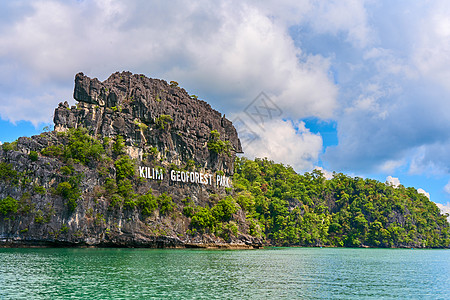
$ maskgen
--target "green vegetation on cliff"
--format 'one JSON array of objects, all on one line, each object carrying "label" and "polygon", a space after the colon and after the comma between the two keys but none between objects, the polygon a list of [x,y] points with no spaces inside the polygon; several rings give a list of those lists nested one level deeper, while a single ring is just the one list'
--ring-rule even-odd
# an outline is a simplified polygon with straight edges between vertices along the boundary
[{"label": "green vegetation on cliff", "polygon": [[5,215],[5,216],[9,214],[10,213],[14,214],[17,213],[18,207],[18,201],[13,198],[9,196],[3,199],[0,199],[0,214]]},{"label": "green vegetation on cliff", "polygon": [[[0,161],[0,183],[15,194],[3,194],[0,200],[0,219],[17,221],[17,232],[21,235],[31,235],[50,224],[57,230],[61,228],[59,234],[47,233],[54,239],[64,236],[74,239],[104,231],[106,238],[122,235],[120,224],[125,223],[132,228],[139,222],[142,231],[149,235],[160,236],[170,235],[190,239],[201,238],[218,239],[228,242],[238,239],[263,242],[272,245],[330,246],[344,247],[450,247],[450,225],[434,203],[413,188],[395,187],[375,180],[350,177],[340,173],[327,180],[319,170],[299,175],[290,167],[264,159],[249,160],[245,158],[235,158],[233,188],[211,188],[201,199],[191,190],[158,180],[148,180],[138,176],[137,168],[142,164],[161,170],[161,161],[156,154],[148,155],[141,161],[131,158],[127,153],[124,138],[120,136],[98,139],[90,135],[86,129],[78,128],[62,133],[44,133],[54,138],[44,148],[22,156],[25,162],[19,170],[12,161]],[[213,130],[207,145],[210,151],[218,153],[227,151],[229,145],[221,140],[218,132]],[[39,182],[39,176],[33,176],[33,170],[55,164],[50,180]],[[75,216],[84,220],[91,230],[81,234],[80,229],[67,227],[66,223]],[[197,168],[195,161],[189,160],[182,166],[166,163],[166,167],[179,170]],[[157,153],[157,148],[151,146],[148,151]],[[18,151],[7,147],[6,151]],[[220,176],[225,174],[221,171],[216,171]]]},{"label": "green vegetation on cliff", "polygon": [[220,133],[216,130],[212,130],[211,133],[210,139],[207,144],[209,150],[217,154],[220,154],[224,153],[228,155],[230,155],[230,150],[231,146],[229,141],[222,141],[220,138]]}]

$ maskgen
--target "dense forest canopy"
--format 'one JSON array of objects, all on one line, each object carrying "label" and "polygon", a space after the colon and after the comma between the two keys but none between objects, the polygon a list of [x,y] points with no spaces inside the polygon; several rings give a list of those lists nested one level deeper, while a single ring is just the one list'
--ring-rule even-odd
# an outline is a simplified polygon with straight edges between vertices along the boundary
[{"label": "dense forest canopy", "polygon": [[285,245],[312,245],[392,247],[410,247],[416,245],[427,247],[448,247],[450,243],[449,224],[445,216],[441,215],[437,206],[414,188],[396,187],[371,179],[353,178],[341,173],[334,173],[332,179],[327,180],[319,169],[302,175],[296,173],[292,168],[266,159],[249,160],[245,158],[236,158],[234,184],[237,202],[246,212],[254,234],[261,234],[276,244]]}]

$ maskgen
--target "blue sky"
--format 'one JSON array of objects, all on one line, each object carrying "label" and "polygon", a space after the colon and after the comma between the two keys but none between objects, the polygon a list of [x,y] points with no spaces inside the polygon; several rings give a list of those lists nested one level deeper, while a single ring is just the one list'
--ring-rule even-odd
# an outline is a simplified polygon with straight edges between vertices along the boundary
[{"label": "blue sky", "polygon": [[[40,133],[43,127],[52,124],[53,111],[60,101],[75,102],[72,98],[74,75],[79,72],[104,80],[113,72],[126,70],[169,81],[175,80],[191,94],[195,94],[241,126],[237,131],[251,133],[252,138],[244,147],[245,155],[269,158],[293,166],[299,173],[319,167],[326,172],[343,172],[352,176],[368,177],[420,188],[445,209],[450,207],[450,91],[450,4],[446,1],[362,1],[352,0],[330,1],[305,0],[289,1],[162,1],[120,1],[116,0],[66,1],[39,0],[35,1],[2,1],[0,9],[0,141],[5,142]],[[262,91],[266,98],[258,98]]]}]

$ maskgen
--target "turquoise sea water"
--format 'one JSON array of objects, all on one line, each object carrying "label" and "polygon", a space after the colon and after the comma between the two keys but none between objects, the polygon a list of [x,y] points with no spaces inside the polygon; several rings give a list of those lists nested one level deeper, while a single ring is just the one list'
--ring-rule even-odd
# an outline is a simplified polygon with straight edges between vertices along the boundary
[{"label": "turquoise sea water", "polygon": [[0,299],[284,299],[450,299],[450,250],[444,250],[293,248],[277,248],[257,250],[234,250],[230,251],[210,250],[130,249],[53,249],[0,249]]}]

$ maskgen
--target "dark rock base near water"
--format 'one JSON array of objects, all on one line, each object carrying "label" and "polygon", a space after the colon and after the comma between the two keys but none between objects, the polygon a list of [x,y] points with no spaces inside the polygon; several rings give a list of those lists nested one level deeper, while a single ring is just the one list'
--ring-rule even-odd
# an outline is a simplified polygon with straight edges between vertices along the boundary
[{"label": "dark rock base near water", "polygon": [[55,240],[51,240],[47,241],[43,240],[25,240],[20,238],[18,239],[6,239],[0,240],[0,248],[90,248],[94,247],[99,248],[152,248],[185,249],[187,248],[202,249],[259,249],[265,246],[261,244],[243,243],[244,242],[228,243],[221,241],[200,242],[192,241],[183,241],[177,238],[165,236],[161,236],[157,237],[149,238],[145,241],[137,241],[125,239],[123,242],[103,242],[96,244],[80,243],[66,242]]}]

